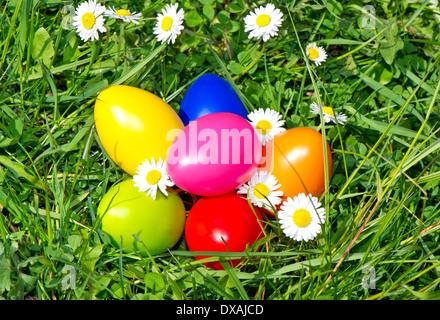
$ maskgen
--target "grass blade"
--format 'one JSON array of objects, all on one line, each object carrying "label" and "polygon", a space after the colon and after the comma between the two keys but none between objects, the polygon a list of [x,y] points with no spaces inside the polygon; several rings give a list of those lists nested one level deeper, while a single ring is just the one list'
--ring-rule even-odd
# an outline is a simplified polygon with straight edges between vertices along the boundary
[{"label": "grass blade", "polygon": [[234,283],[240,295],[241,299],[245,300],[249,300],[249,297],[247,293],[242,284],[238,278],[236,274],[236,270],[233,268],[231,266],[227,261],[221,261],[220,259],[220,261],[226,272],[232,280]]}]

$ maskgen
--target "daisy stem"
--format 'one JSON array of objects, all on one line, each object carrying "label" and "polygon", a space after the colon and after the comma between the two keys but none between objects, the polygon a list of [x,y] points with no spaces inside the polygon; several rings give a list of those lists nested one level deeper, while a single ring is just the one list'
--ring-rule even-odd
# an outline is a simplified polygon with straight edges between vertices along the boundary
[{"label": "daisy stem", "polygon": [[[105,37],[104,47],[103,45],[102,51],[103,53],[107,52],[107,48],[109,44],[110,37],[111,36],[107,35]],[[99,60],[101,60],[102,59],[104,55],[100,55]]]},{"label": "daisy stem", "polygon": [[92,42],[91,55],[90,59],[89,64],[88,64],[84,74],[86,75],[89,74],[90,70],[91,70],[94,63],[96,62],[99,55],[100,50],[99,50],[101,47],[101,39],[99,39],[97,40]]},{"label": "daisy stem", "polygon": [[321,126],[322,128],[321,122],[318,127],[317,126],[316,131],[321,131]]},{"label": "daisy stem", "polygon": [[120,32],[118,42],[118,48],[116,58],[116,66],[120,65],[119,64],[120,51],[121,45],[123,39],[124,33],[124,22],[120,23]]},{"label": "daisy stem", "polygon": [[266,47],[266,42],[264,42],[261,50],[257,57],[243,70],[241,74],[234,77],[233,79],[234,81],[240,77],[241,76],[247,73],[258,61],[262,56],[265,51]]}]

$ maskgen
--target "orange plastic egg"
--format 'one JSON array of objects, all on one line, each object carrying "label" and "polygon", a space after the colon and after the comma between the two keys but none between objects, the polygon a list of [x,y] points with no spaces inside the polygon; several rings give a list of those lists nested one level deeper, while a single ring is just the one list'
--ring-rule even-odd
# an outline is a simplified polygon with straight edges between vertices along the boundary
[{"label": "orange plastic egg", "polygon": [[[275,137],[273,143],[272,173],[277,178],[282,190],[284,194],[283,198],[293,197],[300,193],[311,194],[317,197],[325,191],[325,158],[323,144],[322,135],[314,129],[303,127],[289,129]],[[328,172],[330,178],[332,167],[332,159],[330,147],[326,141],[327,154]]]}]

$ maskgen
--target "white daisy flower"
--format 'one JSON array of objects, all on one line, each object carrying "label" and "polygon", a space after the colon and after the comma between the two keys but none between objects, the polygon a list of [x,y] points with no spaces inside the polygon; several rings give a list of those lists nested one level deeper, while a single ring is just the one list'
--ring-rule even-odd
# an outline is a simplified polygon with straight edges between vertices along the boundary
[{"label": "white daisy flower", "polygon": [[286,120],[280,120],[282,116],[277,112],[268,108],[264,110],[261,108],[256,110],[255,110],[248,114],[248,117],[252,126],[255,128],[259,136],[263,146],[274,138],[278,134],[286,130],[283,126]]},{"label": "white daisy flower", "polygon": [[[330,122],[331,121],[335,123],[335,125],[337,121],[340,125],[346,124],[344,123],[347,122],[347,116],[344,114],[335,112],[332,107],[328,107],[323,104],[322,103],[322,107],[323,117],[326,123]],[[313,102],[310,106],[312,114],[320,114],[320,109],[317,103]]]},{"label": "white daisy flower", "polygon": [[327,54],[323,47],[318,47],[315,42],[310,44],[308,44],[306,48],[306,52],[311,61],[315,62],[316,67],[317,66],[321,65],[321,63],[326,61],[327,57]]},{"label": "white daisy flower", "polygon": [[137,167],[136,175],[133,176],[134,186],[138,187],[139,191],[143,192],[147,191],[147,196],[152,197],[155,201],[157,193],[158,188],[164,195],[168,195],[166,188],[174,185],[169,176],[166,167],[166,161],[163,161],[160,157],[156,164],[154,157],[152,158],[151,163],[147,160]]},{"label": "white daisy flower", "polygon": [[116,10],[113,6],[112,8],[106,10],[105,15],[110,18],[120,19],[121,20],[125,22],[131,22],[135,24],[139,24],[138,20],[142,18],[142,17],[141,13],[131,12],[130,10],[124,9],[120,9]]},{"label": "white daisy flower", "polygon": [[78,33],[80,37],[83,41],[87,41],[89,38],[93,41],[99,39],[98,31],[102,33],[106,32],[106,28],[104,26],[105,18],[104,20],[103,14],[106,10],[106,8],[94,0],[89,0],[86,2],[81,3],[75,11],[76,15],[73,19],[73,26],[75,26]]},{"label": "white daisy flower", "polygon": [[184,28],[183,24],[184,14],[184,10],[180,9],[177,13],[178,4],[171,5],[167,4],[163,10],[162,8],[162,13],[159,13],[157,17],[156,27],[153,30],[153,32],[156,36],[157,40],[163,42],[167,41],[168,45],[170,42],[173,44],[178,36]]},{"label": "white daisy flower", "polygon": [[289,197],[282,204],[278,213],[279,222],[284,233],[289,237],[297,241],[306,241],[314,239],[321,230],[321,226],[325,221],[325,209],[321,208],[321,204],[316,197],[310,195],[306,196],[303,192],[293,198]]},{"label": "white daisy flower", "polygon": [[283,191],[275,191],[281,187],[275,176],[264,171],[256,173],[249,181],[238,189],[237,193],[242,194],[246,194],[251,202],[253,204],[259,207],[263,207],[264,206],[270,209],[275,206],[281,203],[281,198],[283,195]]},{"label": "white daisy flower", "polygon": [[252,12],[244,18],[245,26],[245,32],[250,32],[248,39],[255,38],[260,39],[261,37],[265,43],[270,37],[278,36],[278,27],[280,27],[283,20],[282,18],[283,14],[280,10],[275,8],[274,4],[267,4],[266,7],[261,6],[257,8]]}]

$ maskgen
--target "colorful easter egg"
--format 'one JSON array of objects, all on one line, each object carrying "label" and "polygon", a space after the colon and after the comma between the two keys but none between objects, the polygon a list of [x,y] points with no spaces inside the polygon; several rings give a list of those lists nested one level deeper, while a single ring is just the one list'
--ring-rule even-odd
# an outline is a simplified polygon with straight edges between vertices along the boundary
[{"label": "colorful easter egg", "polygon": [[193,121],[180,132],[169,149],[167,156],[167,167],[170,178],[179,188],[193,194],[203,196],[212,196],[227,193],[236,189],[252,177],[261,161],[261,143],[255,130],[247,120],[235,114],[221,112],[223,113],[210,114]]},{"label": "colorful easter egg", "polygon": [[213,74],[204,74],[197,78],[189,88],[182,99],[179,112],[179,115],[185,125],[192,121],[197,119],[205,115],[220,112],[226,112],[233,113],[246,118],[248,113],[243,103],[235,91],[227,81],[220,77]]},{"label": "colorful easter egg", "polygon": [[[112,244],[118,248],[122,248],[123,252],[130,253],[137,251],[142,255],[147,255],[147,249],[150,254],[154,255],[162,253],[173,247],[180,239],[183,233],[186,219],[186,212],[183,202],[178,195],[171,192],[166,196],[159,192],[154,200],[150,197],[146,195],[146,192],[141,192],[135,187],[132,179],[128,179],[113,186],[103,197],[99,204],[97,211],[98,216],[101,220],[101,229],[110,237]],[[138,241],[133,235],[134,233],[142,242]]]},{"label": "colorful easter egg", "polygon": [[185,127],[175,111],[163,100],[150,92],[134,87],[122,85],[117,85],[106,88],[99,94],[95,103],[94,115],[97,132],[103,147],[109,156],[118,166],[131,175],[136,173],[137,166],[147,159],[166,159],[166,153],[173,140],[175,133]]},{"label": "colorful easter egg", "polygon": [[[311,194],[317,197],[325,191],[325,177],[324,152],[322,135],[314,129],[302,127],[289,129],[275,137],[273,143],[272,174],[278,179],[278,183],[281,184],[280,190],[284,192],[284,199],[288,197],[293,197],[300,193]],[[330,147],[326,141],[327,154],[328,172],[329,178],[332,170],[332,159]]]},{"label": "colorful easter egg", "polygon": [[[235,192],[213,197],[201,197],[189,211],[185,227],[185,237],[188,248],[192,251],[231,252],[243,252],[247,247],[251,246],[259,239],[263,237],[262,218],[258,208],[250,206],[247,200]],[[205,263],[206,266],[216,269],[224,269],[219,261]],[[236,266],[243,258],[229,259],[230,266]],[[206,258],[209,256],[195,256],[196,260]]]}]

